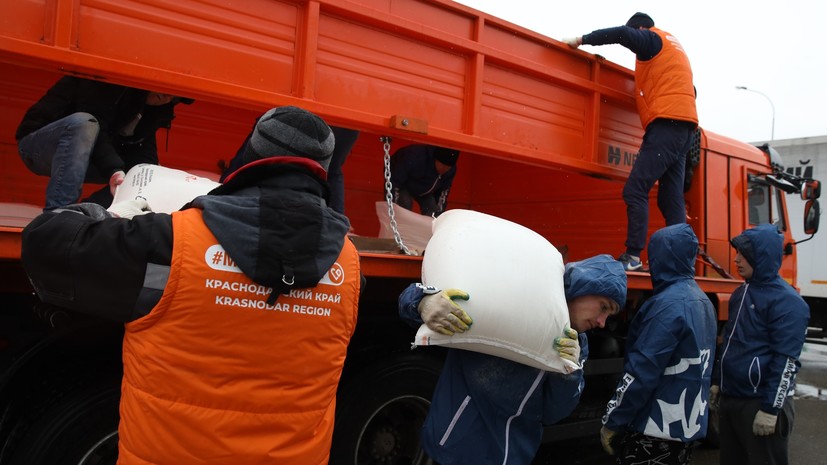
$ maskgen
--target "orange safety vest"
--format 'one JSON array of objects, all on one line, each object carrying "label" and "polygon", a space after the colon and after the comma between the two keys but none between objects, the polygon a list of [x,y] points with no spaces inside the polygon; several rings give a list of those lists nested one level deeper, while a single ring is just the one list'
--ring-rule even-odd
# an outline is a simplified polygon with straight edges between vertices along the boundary
[{"label": "orange safety vest", "polygon": [[237,268],[202,220],[201,210],[190,209],[172,214],[174,237],[171,271],[162,298],[147,316],[126,324],[123,346],[124,377],[122,385],[119,464],[208,465],[233,465],[244,464],[315,465],[328,463],[334,423],[335,396],[348,345],[356,325],[360,278],[359,257],[354,245],[347,239],[335,264],[316,287],[291,291],[289,295],[281,295],[272,307],[266,304],[270,289],[252,281]]},{"label": "orange safety vest", "polygon": [[677,39],[669,33],[653,27],[649,30],[659,34],[663,44],[661,51],[651,59],[646,61],[636,60],[635,76],[637,109],[644,129],[656,118],[673,119],[698,123],[692,72],[688,57]]}]

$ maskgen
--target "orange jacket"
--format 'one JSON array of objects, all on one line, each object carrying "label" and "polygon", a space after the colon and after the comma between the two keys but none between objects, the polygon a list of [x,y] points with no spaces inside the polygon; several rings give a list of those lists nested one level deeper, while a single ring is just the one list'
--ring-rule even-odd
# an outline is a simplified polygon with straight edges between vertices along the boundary
[{"label": "orange jacket", "polygon": [[635,76],[637,109],[644,129],[656,118],[662,118],[689,121],[697,124],[698,120],[695,102],[695,92],[692,73],[689,60],[685,52],[676,38],[667,32],[654,27],[649,30],[659,34],[663,44],[661,51],[651,59],[646,61],[636,60]]},{"label": "orange jacket", "polygon": [[270,290],[252,281],[237,268],[202,221],[200,209],[190,209],[172,214],[174,241],[170,276],[162,298],[147,316],[127,324],[123,347],[124,377],[122,386],[119,464],[211,464],[248,464],[311,465],[327,464],[333,429],[336,391],[350,337],[355,329],[360,281],[359,259],[354,246],[347,239],[337,261],[315,288],[298,290],[279,297],[274,306],[265,305]]}]

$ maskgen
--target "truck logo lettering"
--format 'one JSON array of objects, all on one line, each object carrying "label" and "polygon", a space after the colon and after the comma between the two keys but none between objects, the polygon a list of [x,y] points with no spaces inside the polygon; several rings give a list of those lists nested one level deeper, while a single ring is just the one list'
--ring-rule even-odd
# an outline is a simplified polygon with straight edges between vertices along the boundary
[{"label": "truck logo lettering", "polygon": [[621,149],[613,146],[609,146],[608,160],[610,164],[619,165],[621,158]]},{"label": "truck logo lettering", "polygon": [[609,145],[608,147],[607,160],[609,164],[618,166],[631,167],[634,163],[638,155],[638,152],[631,152],[621,149],[623,148]]}]

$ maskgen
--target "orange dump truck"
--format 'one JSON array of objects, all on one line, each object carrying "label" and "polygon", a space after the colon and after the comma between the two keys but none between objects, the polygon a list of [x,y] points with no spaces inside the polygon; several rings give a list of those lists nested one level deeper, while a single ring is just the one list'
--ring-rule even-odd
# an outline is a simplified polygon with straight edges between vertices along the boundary
[{"label": "orange dump truck", "polygon": [[[239,3],[208,0],[72,0],[36,1],[0,0],[0,189],[0,463],[31,463],[31,456],[72,458],[71,463],[113,463],[117,440],[121,327],[38,304],[20,264],[20,229],[43,207],[46,179],[30,173],[18,157],[14,132],[25,111],[60,77],[67,74],[194,98],[192,106],[179,105],[172,130],[158,132],[161,165],[213,175],[233,156],[259,114],[274,106],[297,105],[320,115],[330,123],[362,132],[345,166],[346,211],[355,229],[366,281],[358,323],[340,386],[332,464],[421,463],[418,435],[440,367],[441,349],[410,349],[413,331],[397,318],[396,297],[408,284],[419,280],[421,257],[405,255],[392,239],[379,239],[376,202],[385,200],[385,153],[411,143],[430,143],[462,151],[448,207],[475,210],[517,222],[541,234],[573,260],[623,250],[626,222],[621,192],[643,134],[633,101],[633,74],[625,68],[520,27],[447,0],[247,0]],[[784,231],[788,246],[781,273],[795,284],[796,257],[780,185],[790,191],[764,151],[708,131],[700,131],[695,171],[686,195],[689,220],[707,256],[697,262],[697,279],[725,320],[729,295],[739,282],[714,270],[735,274],[728,239],[755,222],[774,222]],[[621,368],[627,322],[652,291],[647,273],[629,273],[629,301],[626,312],[590,335],[591,356],[583,399],[564,430],[549,428],[547,438],[594,434]],[[650,232],[664,225],[658,210],[652,209]]]}]

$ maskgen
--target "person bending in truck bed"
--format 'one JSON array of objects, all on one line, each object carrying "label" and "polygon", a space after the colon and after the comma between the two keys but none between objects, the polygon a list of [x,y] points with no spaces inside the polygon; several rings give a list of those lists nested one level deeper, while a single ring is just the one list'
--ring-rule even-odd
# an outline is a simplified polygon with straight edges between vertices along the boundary
[{"label": "person bending in truck bed", "polygon": [[420,213],[427,216],[437,216],[444,212],[447,205],[447,199],[457,170],[456,163],[460,152],[456,150],[429,145],[415,144],[400,148],[391,158],[391,183],[393,187],[393,202],[411,211],[414,200],[419,205]]},{"label": "person bending in truck bed", "polygon": [[730,241],[737,252],[734,262],[745,281],[730,297],[728,310],[729,318],[723,330],[723,338],[713,376],[713,397],[710,402],[719,412],[720,464],[732,463],[786,465],[788,461],[788,446],[794,423],[795,412],[794,407],[795,380],[801,366],[799,359],[805,340],[811,310],[799,293],[778,274],[783,259],[784,237],[774,224],[764,224],[745,231]]},{"label": "person bending in truck bed", "polygon": [[178,103],[191,104],[192,100],[154,92],[71,76],[64,76],[27,110],[16,132],[19,154],[29,170],[38,175],[50,177],[46,192],[45,211],[75,203],[80,196],[84,182],[109,185],[92,196],[91,200],[109,207],[116,186],[123,182],[126,170],[140,163],[158,164],[156,131],[161,128],[169,129],[174,118],[174,106]]},{"label": "person bending in truck bed", "polygon": [[690,148],[698,122],[692,72],[689,60],[682,46],[672,34],[655,27],[653,19],[643,13],[635,13],[624,26],[596,30],[581,37],[563,39],[567,44],[575,48],[583,44],[590,45],[620,44],[636,54],[635,77],[635,90],[637,109],[645,132],[639,153],[623,189],[623,198],[627,208],[627,226],[626,251],[618,257],[629,272],[643,269],[640,255],[646,244],[649,217],[648,194],[657,181],[659,185],[657,204],[668,226],[686,222],[684,194],[684,182],[686,155]]},{"label": "person bending in truck bed", "polygon": [[270,109],[259,119],[241,165],[220,187],[193,200],[190,207],[170,214],[148,213],[145,200],[129,200],[109,207],[120,219],[95,204],[78,204],[46,212],[32,220],[22,233],[22,262],[39,297],[46,303],[125,322],[118,464],[327,465],[333,432],[336,392],[348,345],[355,328],[361,283],[358,252],[347,238],[349,221],[321,201],[326,189],[323,179],[334,145],[333,133],[320,117],[294,106]]},{"label": "person bending in truck bed", "polygon": [[602,444],[607,453],[615,456],[618,464],[647,464],[682,465],[690,463],[693,446],[706,435],[709,416],[708,404],[716,341],[717,318],[713,305],[694,279],[698,240],[691,227],[684,223],[662,228],[654,233],[648,246],[653,294],[633,317],[628,330],[623,372],[613,397],[608,403],[600,434]]},{"label": "person bending in truck bed", "polygon": [[[444,367],[438,381],[422,432],[422,446],[428,456],[441,465],[461,465],[495,464],[526,465],[531,463],[540,446],[544,428],[567,417],[577,404],[584,385],[582,368],[568,375],[543,370],[495,356],[449,347]],[[618,313],[626,302],[627,278],[621,264],[608,255],[600,255],[581,261],[566,264],[564,276],[564,287],[571,325],[554,343],[560,356],[582,366],[588,355],[588,342],[584,332],[597,327],[603,327],[608,317]],[[453,299],[469,299],[465,292],[457,289],[439,290],[412,283],[399,297],[399,314],[407,323],[417,327],[424,323],[431,329],[447,335],[465,331],[473,321]]]}]

